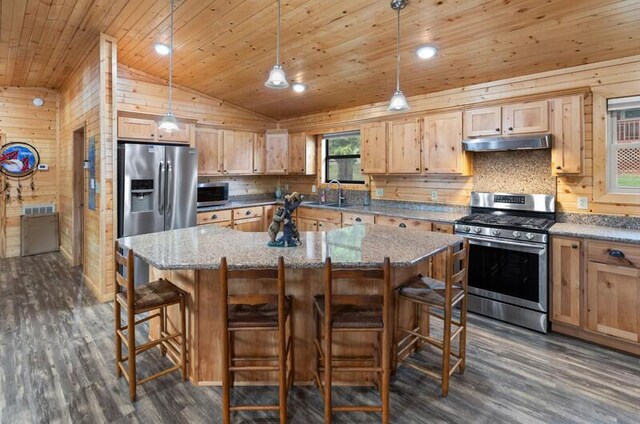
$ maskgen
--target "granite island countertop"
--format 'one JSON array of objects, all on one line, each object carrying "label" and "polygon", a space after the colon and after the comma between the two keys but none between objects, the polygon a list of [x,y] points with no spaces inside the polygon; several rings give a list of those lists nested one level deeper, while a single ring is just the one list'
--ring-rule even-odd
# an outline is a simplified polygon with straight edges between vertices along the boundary
[{"label": "granite island countertop", "polygon": [[[468,212],[461,210],[457,211],[443,210],[437,210],[421,208],[410,208],[381,205],[372,205],[368,206],[347,203],[346,207],[339,208],[334,206],[320,205],[314,202],[305,202],[300,205],[303,207],[324,209],[349,213],[360,213],[372,215],[385,215],[408,219],[412,219],[430,221],[451,224],[456,220],[468,214]],[[237,208],[268,205],[275,204],[281,204],[284,200],[271,197],[265,198],[229,201],[227,204],[203,208],[199,208],[197,212],[204,212],[217,211]]]},{"label": "granite island countertop", "polygon": [[267,247],[268,236],[266,232],[249,233],[210,225],[201,226],[123,238],[119,240],[122,247],[133,249],[136,256],[160,270],[181,269],[219,269],[220,257],[227,257],[230,269],[274,267],[279,256],[283,256],[287,268],[321,268],[327,257],[331,257],[334,265],[342,267],[371,267],[380,266],[385,256],[389,256],[393,267],[408,267],[444,250],[450,245],[461,242],[462,236],[438,233],[410,232],[399,228],[373,225],[360,225],[324,232],[301,232],[302,246],[289,248]]},{"label": "granite island countertop", "polygon": [[569,223],[555,223],[548,232],[552,235],[584,238],[617,242],[625,243],[640,244],[640,230],[590,225]]}]

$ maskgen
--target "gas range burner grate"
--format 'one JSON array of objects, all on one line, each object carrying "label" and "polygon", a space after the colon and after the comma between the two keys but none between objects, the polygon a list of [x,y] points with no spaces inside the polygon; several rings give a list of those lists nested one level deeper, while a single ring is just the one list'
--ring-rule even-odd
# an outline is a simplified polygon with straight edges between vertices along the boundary
[{"label": "gas range burner grate", "polygon": [[475,213],[462,218],[457,222],[461,223],[475,225],[487,225],[505,227],[517,227],[541,230],[545,230],[553,225],[554,221],[547,219],[541,218],[507,215],[487,214]]}]

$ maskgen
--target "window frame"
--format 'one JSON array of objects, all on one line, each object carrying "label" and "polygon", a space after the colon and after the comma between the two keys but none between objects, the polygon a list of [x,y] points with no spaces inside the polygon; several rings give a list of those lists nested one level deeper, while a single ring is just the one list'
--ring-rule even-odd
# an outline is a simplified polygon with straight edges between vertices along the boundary
[{"label": "window frame", "polygon": [[[606,124],[607,130],[606,134],[607,176],[607,192],[614,194],[640,195],[640,187],[622,187],[618,186],[619,175],[617,165],[619,150],[633,148],[640,148],[640,141],[626,144],[614,143],[617,138],[617,126],[618,120],[611,117],[611,112],[607,107]],[[613,97],[607,100],[620,97]]]},{"label": "window frame", "polygon": [[592,148],[593,154],[592,193],[594,202],[606,204],[635,205],[640,205],[640,194],[629,192],[620,192],[610,191],[611,187],[609,180],[610,170],[609,138],[607,134],[609,126],[607,99],[622,97],[629,97],[632,92],[640,93],[640,82],[628,82],[612,84],[604,86],[595,86],[591,88],[592,92],[593,106],[592,110],[593,144]]},{"label": "window frame", "polygon": [[[324,145],[324,184],[328,184],[331,180],[329,178],[329,161],[332,159],[362,159],[361,151],[362,147],[361,131],[347,131],[349,132],[334,133],[322,134],[322,141]],[[357,135],[360,137],[360,153],[356,155],[355,154],[349,155],[330,155],[329,150],[330,152],[329,142],[331,138],[335,139],[352,135]],[[354,180],[340,180],[341,184],[365,185],[366,183],[364,173],[362,181]]]}]

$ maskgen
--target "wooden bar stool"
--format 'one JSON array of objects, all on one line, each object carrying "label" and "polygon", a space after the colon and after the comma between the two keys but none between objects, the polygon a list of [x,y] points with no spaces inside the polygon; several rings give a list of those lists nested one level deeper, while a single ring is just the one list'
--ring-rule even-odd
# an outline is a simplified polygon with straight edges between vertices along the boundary
[{"label": "wooden bar stool", "polygon": [[[136,390],[137,386],[180,369],[184,381],[187,376],[185,300],[186,294],[167,280],[161,279],[134,288],[134,252],[130,248],[126,257],[120,254],[119,244],[116,240],[115,247],[115,275],[116,285],[114,299],[115,323],[115,339],[116,373],[119,378],[123,374],[129,384],[130,397],[131,401],[136,401]],[[156,346],[160,346],[161,352],[164,357],[168,352],[176,365],[138,381],[136,371],[136,356]],[[136,326],[155,318],[160,318],[160,338],[137,346],[135,340],[135,332]],[[181,330],[169,335],[167,328],[167,307],[179,304],[180,310]],[[127,311],[127,324],[122,327],[121,312],[122,307]],[[127,277],[123,276],[120,272],[120,266],[126,267]],[[127,356],[122,356],[122,343],[127,347]],[[145,313],[151,313],[140,319],[136,321],[136,316]],[[176,339],[180,339],[179,345]]]},{"label": "wooden bar stool", "polygon": [[[442,393],[443,397],[447,396],[450,376],[457,370],[462,374],[465,368],[466,352],[467,308],[467,298],[468,240],[464,239],[460,246],[456,246],[459,250],[455,251],[452,245],[447,249],[445,282],[420,275],[415,276],[409,281],[396,289],[395,319],[396,327],[394,345],[397,361],[424,373],[441,381]],[[442,364],[440,373],[414,362],[409,359],[412,350],[420,348],[423,341],[442,350]],[[408,330],[399,326],[400,300],[407,301],[415,306],[418,317],[416,327]],[[430,316],[443,320],[443,336],[442,341],[431,336],[428,328],[424,329],[421,324],[422,318],[422,312],[425,307]],[[458,322],[453,318],[453,308],[460,303],[460,317]],[[453,352],[451,348],[452,341],[459,337],[458,352]],[[451,367],[451,356],[456,360]],[[442,314],[435,312],[432,308],[442,311]],[[452,326],[457,327],[452,333]]]},{"label": "wooden bar stool", "polygon": [[[287,423],[287,398],[288,392],[293,383],[294,373],[292,300],[291,296],[285,296],[285,267],[283,257],[279,257],[277,269],[229,270],[226,258],[222,257],[220,269],[220,280],[222,285],[223,307],[223,331],[228,335],[224,339],[222,348],[223,362],[223,375],[222,379],[223,401],[222,407],[224,424],[230,423],[231,412],[240,411],[279,411],[280,423]],[[278,405],[231,405],[231,389],[234,384],[234,372],[258,372],[265,371],[278,373],[279,401]],[[236,356],[234,346],[236,332],[263,332],[277,332],[277,356]],[[277,294],[261,294],[229,295],[229,282],[233,279],[269,279],[277,282]],[[257,362],[261,365],[250,365]]]},{"label": "wooden bar stool", "polygon": [[[314,379],[324,398],[324,409],[325,423],[331,423],[333,412],[380,412],[383,424],[389,423],[389,386],[391,367],[391,270],[389,258],[385,258],[382,269],[333,269],[330,258],[326,259],[324,271],[324,295],[314,297],[314,317],[316,325],[316,337],[314,341],[317,352],[317,358]],[[376,385],[380,392],[381,402],[380,406],[357,405],[332,406],[332,390],[333,374],[338,372],[349,373],[376,373]],[[376,340],[373,355],[362,357],[337,356],[333,354],[332,337],[334,332],[347,332],[358,333],[363,332],[376,333]],[[379,280],[381,295],[361,295],[333,294],[333,279],[351,279],[356,283],[362,280]],[[360,362],[364,365],[333,365],[345,361],[356,363]]]}]

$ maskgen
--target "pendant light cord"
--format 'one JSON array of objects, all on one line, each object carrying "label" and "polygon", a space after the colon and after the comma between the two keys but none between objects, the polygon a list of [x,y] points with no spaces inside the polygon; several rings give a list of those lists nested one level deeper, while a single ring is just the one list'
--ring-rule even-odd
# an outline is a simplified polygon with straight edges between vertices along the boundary
[{"label": "pendant light cord", "polygon": [[401,8],[398,8],[397,13],[397,84],[396,91],[400,91],[400,14]]},{"label": "pendant light cord", "polygon": [[173,24],[174,4],[174,0],[170,0],[170,41],[169,64],[169,95],[168,108],[168,112],[171,113],[172,107],[172,67],[173,45]]},{"label": "pendant light cord", "polygon": [[277,57],[276,62],[279,66],[280,64],[280,25],[281,9],[280,11],[281,4],[280,0],[277,0],[277,42],[276,51]]}]

